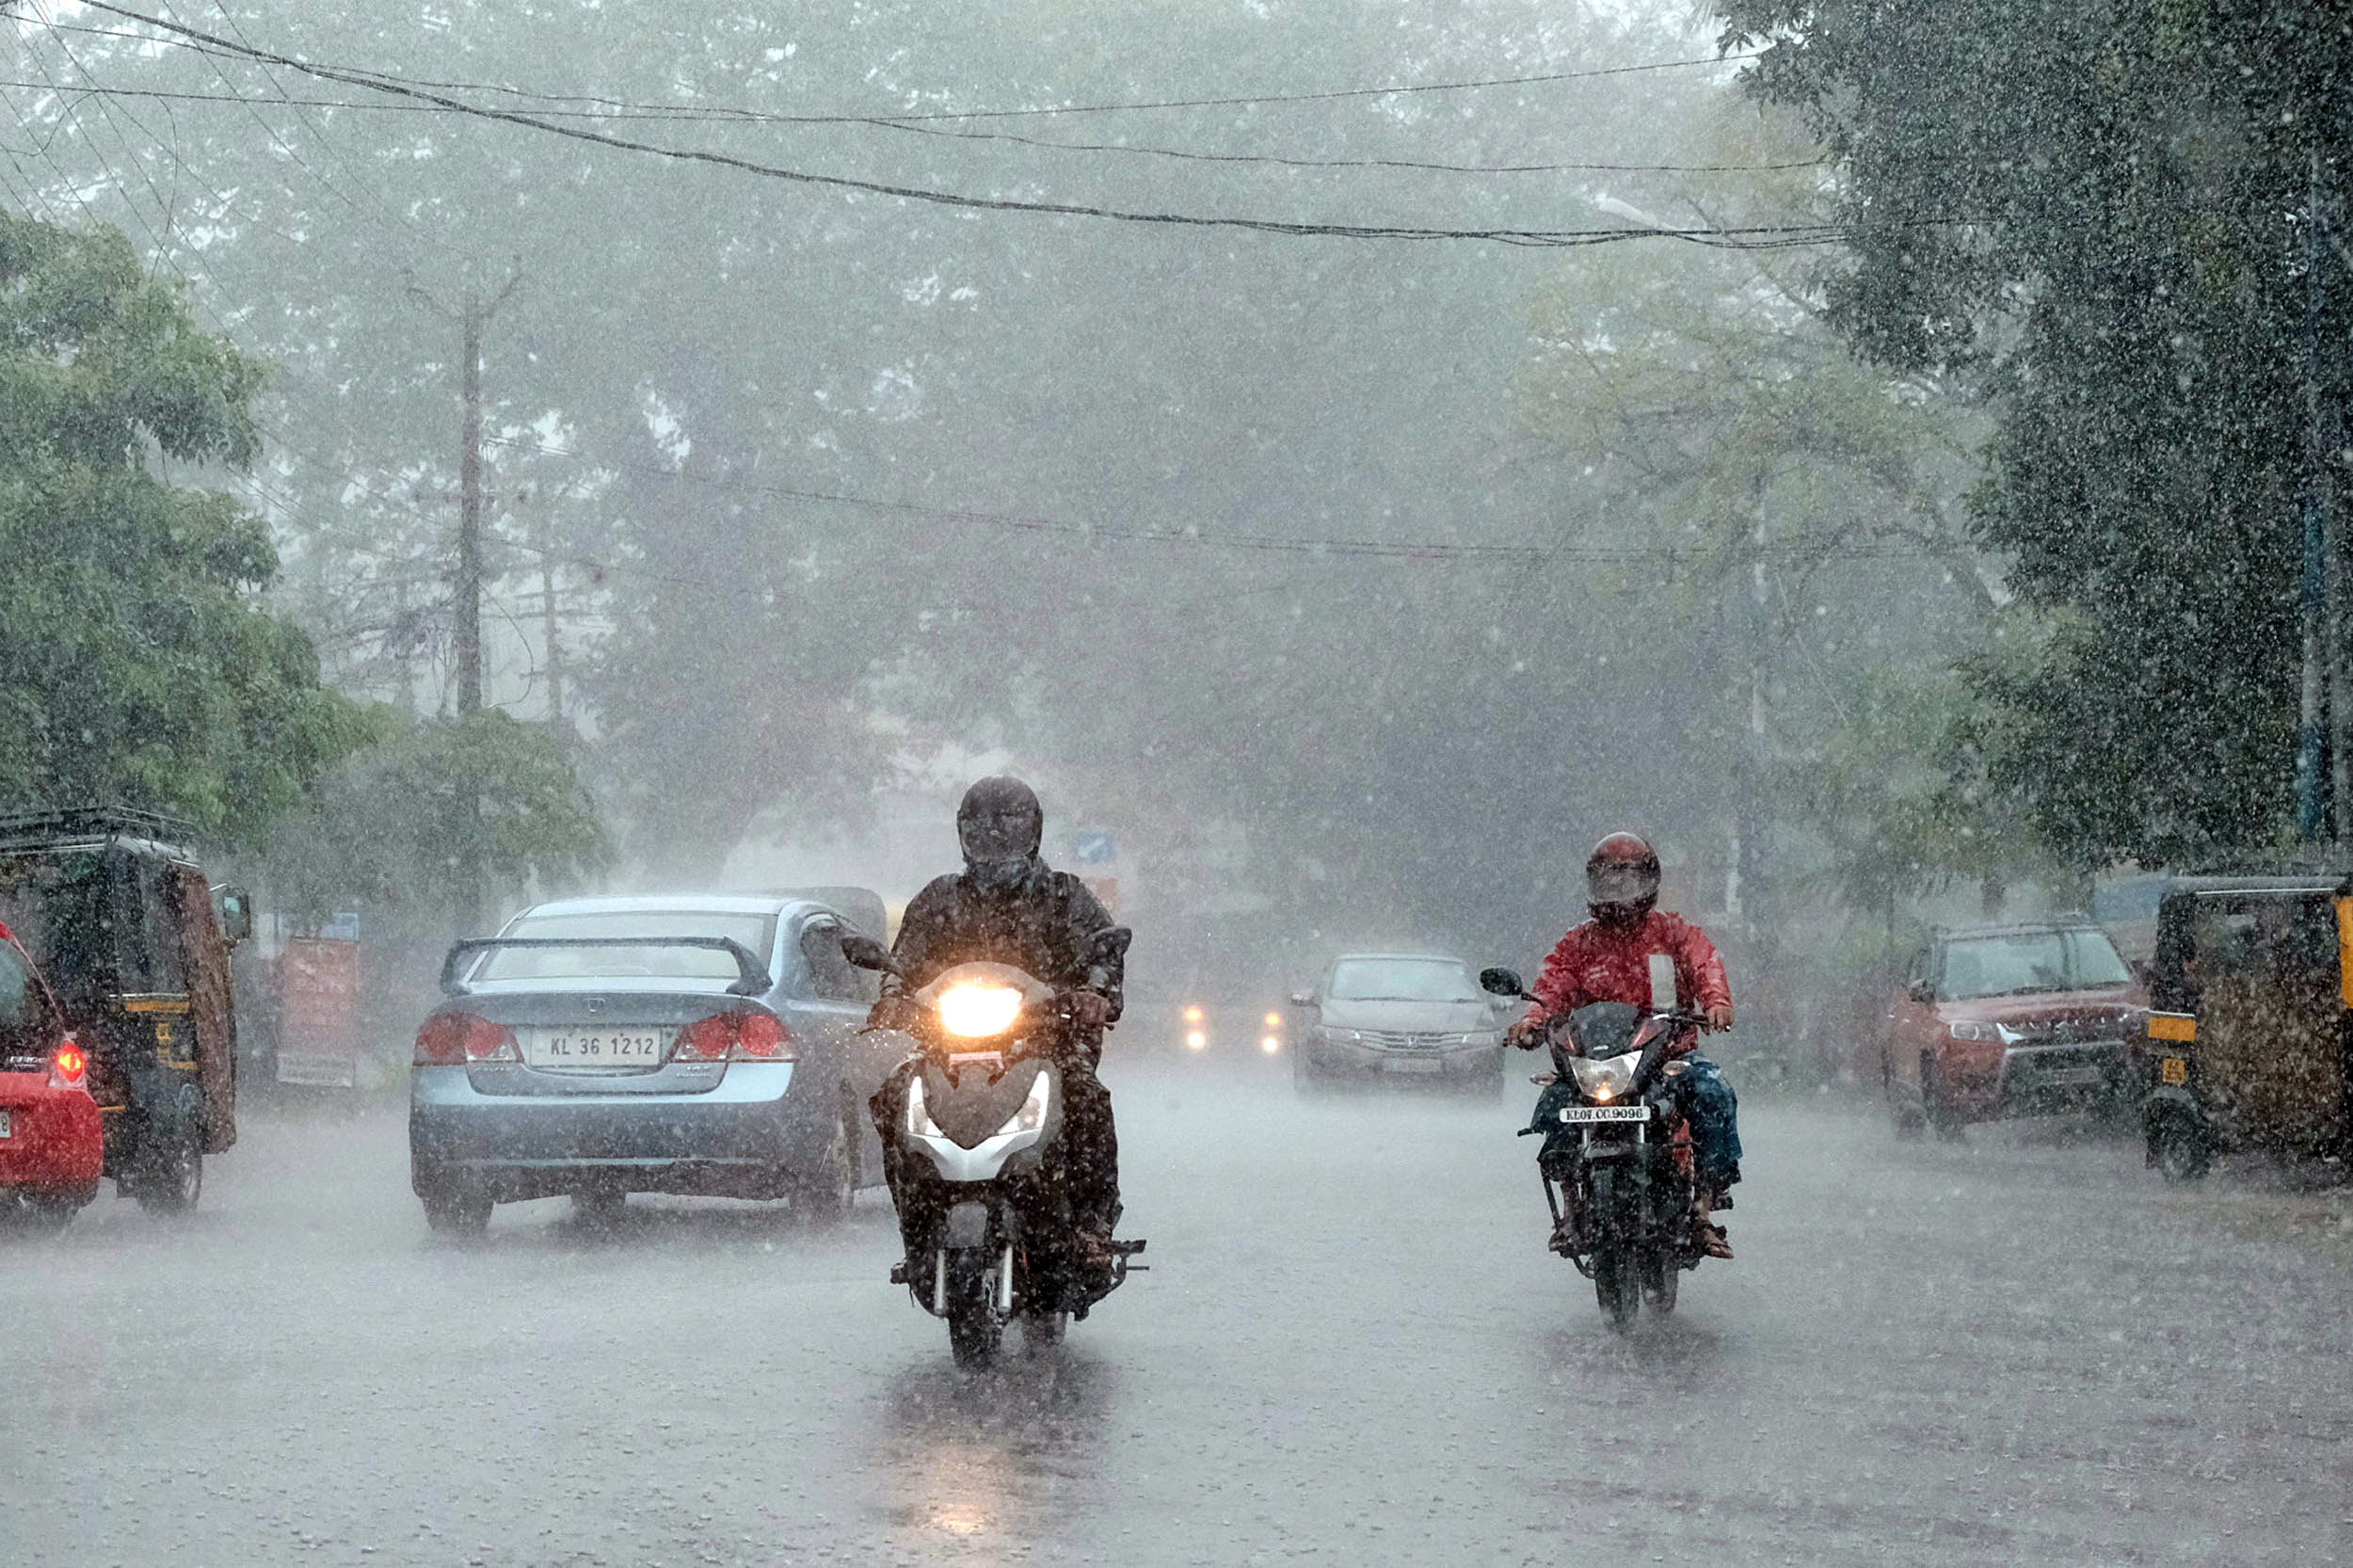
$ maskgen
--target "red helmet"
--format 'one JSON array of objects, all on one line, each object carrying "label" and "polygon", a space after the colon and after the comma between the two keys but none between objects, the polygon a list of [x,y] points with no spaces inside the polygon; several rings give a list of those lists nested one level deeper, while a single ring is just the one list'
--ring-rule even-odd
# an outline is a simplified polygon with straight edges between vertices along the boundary
[{"label": "red helmet", "polygon": [[1586,871],[1589,909],[1596,919],[1611,921],[1638,921],[1656,906],[1662,873],[1657,855],[1647,840],[1629,832],[1618,832],[1602,839],[1589,855]]}]

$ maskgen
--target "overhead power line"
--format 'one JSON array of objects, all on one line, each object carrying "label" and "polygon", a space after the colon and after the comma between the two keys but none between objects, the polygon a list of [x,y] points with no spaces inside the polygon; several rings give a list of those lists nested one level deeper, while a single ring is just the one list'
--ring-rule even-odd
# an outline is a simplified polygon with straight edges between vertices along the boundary
[{"label": "overhead power line", "polygon": [[[716,104],[683,105],[583,93],[552,92],[496,83],[423,78],[355,65],[341,68],[380,82],[433,91],[491,92],[545,104],[588,104],[601,109],[655,116],[690,114],[760,122],[806,124],[859,124],[884,120],[901,123],[1074,116],[1332,101],[1543,85],[1733,63],[1757,57],[1756,52],[1513,76],[1225,97],[952,110],[884,110],[818,114],[796,114]],[[242,56],[251,49],[108,5],[95,8],[152,25],[172,28],[188,36],[170,38],[50,22],[49,28]]]},{"label": "overhead power line", "polygon": [[85,0],[92,8],[308,75],[438,105],[454,114],[519,126],[597,146],[740,171],[788,182],[975,211],[1017,212],[1171,227],[1234,230],[1284,236],[1418,241],[1472,241],[1543,248],[1580,247],[1640,239],[1672,238],[1716,248],[1749,249],[1779,248],[1835,242],[1852,232],[1852,225],[1835,224],[1535,230],[1513,229],[1449,229],[1401,225],[1317,223],[1169,212],[1146,212],[1087,204],[990,198],[803,170],[715,152],[663,146],[515,111],[472,104],[435,91],[393,83],[343,68],[317,65],[96,0]]}]

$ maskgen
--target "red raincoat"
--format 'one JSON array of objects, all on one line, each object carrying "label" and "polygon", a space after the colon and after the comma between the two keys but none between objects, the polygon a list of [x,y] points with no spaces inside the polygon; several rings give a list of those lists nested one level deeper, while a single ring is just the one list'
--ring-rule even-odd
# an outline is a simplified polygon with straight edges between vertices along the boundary
[{"label": "red raincoat", "polygon": [[[1633,928],[1614,928],[1592,920],[1570,930],[1550,953],[1532,989],[1537,1000],[1525,1016],[1532,1024],[1597,1001],[1619,1001],[1648,1009],[1653,1003],[1649,961],[1653,953],[1666,953],[1673,962],[1677,1005],[1699,1012],[1731,1004],[1731,995],[1721,958],[1703,930],[1676,915],[1654,910]],[[1669,1048],[1669,1056],[1686,1055],[1696,1047],[1696,1034],[1686,1029]]]}]

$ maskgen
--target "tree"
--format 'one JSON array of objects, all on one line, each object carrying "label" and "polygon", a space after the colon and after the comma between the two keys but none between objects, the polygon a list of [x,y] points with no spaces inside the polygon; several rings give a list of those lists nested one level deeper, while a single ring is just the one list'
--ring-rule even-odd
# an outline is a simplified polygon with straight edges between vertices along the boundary
[{"label": "tree", "polygon": [[17,808],[104,802],[169,811],[249,844],[298,802],[307,784],[355,740],[352,709],[321,687],[309,638],[261,602],[278,562],[264,525],[224,495],[168,481],[168,464],[247,466],[258,448],[249,408],[263,367],[195,327],[175,289],[144,276],[132,246],[113,229],[76,232],[0,212],[0,798]]},{"label": "tree", "polygon": [[2008,581],[2043,622],[2001,661],[1977,664],[1971,738],[1985,781],[2073,862],[2178,862],[2290,831],[2298,710],[2299,513],[2324,481],[2309,449],[2306,396],[2333,410],[2345,393],[2345,368],[2315,354],[2353,325],[2342,258],[2315,257],[2310,227],[2343,212],[2353,45],[2342,8],[2279,0],[2128,8],[2093,0],[1906,0],[1866,8],[1730,0],[1725,45],[1765,48],[1749,79],[1756,95],[1801,109],[1841,162],[1840,207],[1853,238],[1828,283],[1833,320],[1865,355],[1896,370],[1952,372],[1997,415],[1989,478],[1973,504],[1977,537],[2011,560]]}]

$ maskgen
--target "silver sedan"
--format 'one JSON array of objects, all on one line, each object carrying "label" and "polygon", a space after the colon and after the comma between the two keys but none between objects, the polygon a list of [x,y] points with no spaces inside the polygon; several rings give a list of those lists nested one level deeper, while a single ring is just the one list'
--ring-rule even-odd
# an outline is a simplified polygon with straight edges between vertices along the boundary
[{"label": "silver sedan", "polygon": [[581,898],[539,904],[514,918],[496,938],[454,949],[442,978],[449,998],[425,1019],[414,1046],[410,1125],[411,1183],[434,1229],[473,1233],[487,1224],[493,1204],[568,1193],[591,1212],[617,1208],[633,1191],[791,1200],[823,1217],[841,1211],[859,1187],[880,1181],[880,1159],[864,1103],[896,1059],[888,1035],[860,1035],[873,978],[842,961],[839,937],[858,923],[880,925],[879,900],[832,891],[829,902],[807,895]]}]

